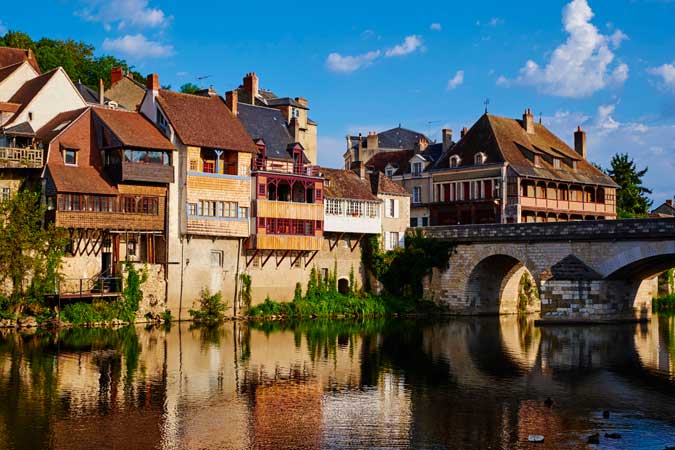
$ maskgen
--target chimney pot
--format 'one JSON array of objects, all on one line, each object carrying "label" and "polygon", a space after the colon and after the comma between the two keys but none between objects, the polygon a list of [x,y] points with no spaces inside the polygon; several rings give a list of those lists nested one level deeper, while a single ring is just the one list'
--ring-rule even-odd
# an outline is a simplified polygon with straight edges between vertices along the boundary
[{"label": "chimney pot", "polygon": [[574,149],[583,159],[587,159],[586,135],[585,131],[582,130],[581,126],[578,126],[577,130],[574,134]]},{"label": "chimney pot", "polygon": [[226,92],[226,104],[231,111],[236,117],[238,114],[238,91],[236,90],[232,90],[234,91],[230,91]]},{"label": "chimney pot", "polygon": [[146,87],[147,85],[148,90],[155,92],[159,91],[160,87],[159,78],[158,79],[158,74],[153,73],[153,74],[148,75],[147,80]]}]

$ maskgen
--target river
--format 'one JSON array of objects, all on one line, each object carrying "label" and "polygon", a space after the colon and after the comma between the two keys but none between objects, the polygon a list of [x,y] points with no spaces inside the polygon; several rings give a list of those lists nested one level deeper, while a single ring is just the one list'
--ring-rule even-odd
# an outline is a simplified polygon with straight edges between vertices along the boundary
[{"label": "river", "polygon": [[[534,327],[533,318],[509,316],[426,321],[414,320],[319,321],[259,324],[227,323],[217,329],[199,329],[185,323],[169,327],[129,327],[117,330],[64,330],[59,333],[0,331],[0,449],[286,449],[409,448],[442,449],[593,448],[660,449],[675,444],[675,317],[655,317],[650,324],[582,327]],[[600,447],[587,445],[587,437],[600,432]],[[528,435],[544,435],[544,444],[527,443]],[[619,433],[620,439],[605,438],[605,433]]]}]

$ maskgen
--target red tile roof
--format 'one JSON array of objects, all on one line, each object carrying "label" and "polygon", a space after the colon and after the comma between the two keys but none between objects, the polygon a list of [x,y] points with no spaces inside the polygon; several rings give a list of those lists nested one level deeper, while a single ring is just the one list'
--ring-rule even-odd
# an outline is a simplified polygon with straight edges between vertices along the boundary
[{"label": "red tile roof", "polygon": [[414,150],[400,150],[396,151],[380,151],[371,157],[366,163],[366,167],[371,168],[376,171],[380,172],[384,172],[386,167],[390,164],[398,169],[393,173],[397,175],[402,174],[407,172],[409,168],[409,161],[415,154]]},{"label": "red tile roof", "polygon": [[136,112],[97,107],[93,107],[94,115],[116,136],[119,141],[120,147],[134,147],[146,149],[175,150],[174,146],[146,117],[141,114]]},{"label": "red tile roof", "polygon": [[0,67],[0,82],[4,80],[8,77],[13,73],[21,66],[22,62],[18,62],[20,63],[13,64],[5,67]]},{"label": "red tile roof", "polygon": [[207,147],[256,153],[257,148],[241,123],[226,106],[223,99],[218,96],[202,96],[178,93],[166,90],[160,90],[157,100],[162,109],[166,114],[180,139],[185,145]]},{"label": "red tile roof", "polygon": [[81,193],[105,195],[117,195],[118,191],[112,186],[96,168],[89,166],[69,166],[54,164],[49,164],[46,169],[48,173],[48,178],[53,182],[55,187],[58,192],[74,193]]},{"label": "red tile roof", "polygon": [[371,190],[375,195],[384,194],[410,196],[409,192],[405,190],[402,186],[393,181],[381,172],[377,171],[370,174]]},{"label": "red tile roof", "polygon": [[370,185],[369,181],[363,180],[353,171],[338,169],[320,168],[320,171],[323,175],[326,181],[324,189],[324,197],[329,198],[349,199],[371,201],[380,201],[371,191]]},{"label": "red tile roof", "polygon": [[88,108],[87,107],[64,112],[58,114],[41,128],[36,133],[36,138],[40,139],[45,145],[45,147],[69,125],[84,113]]},{"label": "red tile roof", "polygon": [[0,67],[4,67],[25,61],[28,61],[38,73],[42,73],[40,69],[34,54],[31,50],[22,49],[6,47],[0,47]]}]

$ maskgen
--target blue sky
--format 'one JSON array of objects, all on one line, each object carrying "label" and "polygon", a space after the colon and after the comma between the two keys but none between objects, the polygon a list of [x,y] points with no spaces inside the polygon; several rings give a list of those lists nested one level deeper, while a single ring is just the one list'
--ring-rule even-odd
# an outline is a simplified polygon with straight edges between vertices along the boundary
[{"label": "blue sky", "polygon": [[358,2],[349,0],[338,2],[188,2],[149,0],[77,0],[35,1],[31,7],[0,11],[0,33],[10,28],[27,32],[33,37],[74,38],[94,44],[99,52],[124,57],[142,73],[158,72],[162,83],[177,88],[185,82],[214,86],[221,94],[239,84],[244,73],[255,70],[262,86],[284,96],[301,96],[310,100],[310,116],[319,123],[319,163],[340,167],[347,133],[381,131],[399,125],[427,133],[433,139],[439,139],[441,127],[451,127],[457,136],[461,127],[473,124],[483,112],[485,98],[490,98],[490,113],[518,118],[527,106],[568,143],[576,126],[580,124],[588,131],[589,158],[605,166],[615,152],[629,152],[641,166],[649,166],[646,184],[654,190],[653,199],[658,202],[675,195],[675,34],[671,23],[675,13],[675,0],[579,0],[532,2],[473,1],[468,8],[466,2]]}]

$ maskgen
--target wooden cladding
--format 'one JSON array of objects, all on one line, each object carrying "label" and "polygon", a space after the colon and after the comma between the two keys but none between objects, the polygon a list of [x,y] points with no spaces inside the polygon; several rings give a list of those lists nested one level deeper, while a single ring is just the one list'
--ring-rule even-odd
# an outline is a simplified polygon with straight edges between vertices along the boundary
[{"label": "wooden cladding", "polygon": [[296,250],[300,251],[317,250],[321,250],[323,242],[323,236],[300,236],[278,235],[271,235],[259,234],[251,237],[251,248],[262,250]]},{"label": "wooden cladding", "polygon": [[158,164],[153,164],[130,162],[124,162],[118,165],[109,166],[108,170],[112,176],[115,182],[122,182],[131,181],[157,183],[164,183],[168,184],[174,182],[174,168],[170,166]]},{"label": "wooden cladding", "polygon": [[323,205],[320,203],[300,203],[276,201],[264,200],[256,200],[256,217],[275,218],[300,219],[306,220],[323,221]]},{"label": "wooden cladding", "polygon": [[164,206],[162,202],[160,207],[161,215],[131,214],[109,212],[65,211],[58,211],[52,212],[55,218],[55,225],[59,227],[67,228],[88,229],[127,230],[142,231],[164,231],[164,219],[163,214]]}]

